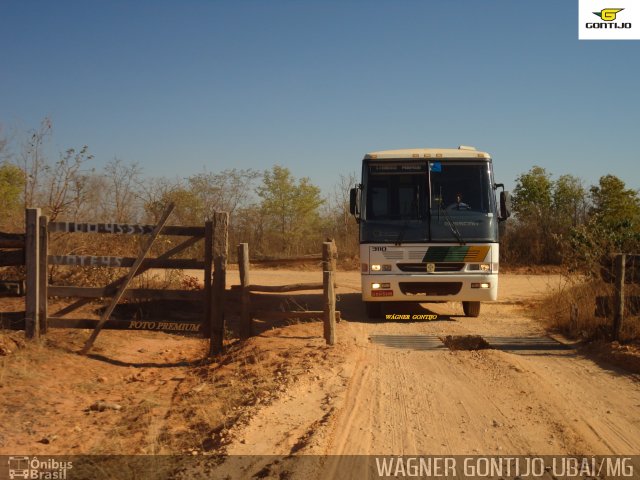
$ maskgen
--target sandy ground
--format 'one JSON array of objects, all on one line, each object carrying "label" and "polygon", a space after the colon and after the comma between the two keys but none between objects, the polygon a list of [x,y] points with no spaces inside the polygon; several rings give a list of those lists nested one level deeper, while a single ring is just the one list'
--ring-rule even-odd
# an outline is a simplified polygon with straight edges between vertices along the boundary
[{"label": "sandy ground", "polygon": [[[0,433],[0,454],[81,453],[224,453],[237,455],[344,454],[410,455],[415,454],[640,454],[640,384],[637,376],[585,357],[572,348],[549,338],[535,316],[535,301],[561,281],[559,276],[500,275],[500,302],[484,304],[479,318],[465,318],[460,304],[448,303],[392,308],[389,313],[435,313],[439,319],[426,321],[370,321],[364,316],[359,293],[360,278],[358,272],[338,272],[338,306],[344,320],[337,326],[338,344],[332,348],[323,344],[320,322],[272,326],[256,319],[262,333],[245,344],[233,344],[230,355],[202,363],[205,346],[202,339],[148,332],[103,331],[92,356],[84,358],[74,353],[86,336],[86,331],[52,331],[45,345],[16,347],[16,351],[0,358],[0,420],[5,427]],[[251,283],[271,285],[322,280],[318,271],[252,270]],[[480,335],[494,348],[479,350],[450,350],[440,341],[448,336]],[[288,297],[287,304],[315,308],[319,297],[311,292]],[[297,476],[308,478],[329,478],[335,476],[329,465]],[[121,409],[91,410],[91,404],[101,399]],[[217,472],[235,478],[228,465],[222,464]],[[227,285],[238,284],[237,273],[230,270]],[[256,459],[253,469],[259,473],[267,460]],[[233,323],[236,302],[231,301],[229,319]],[[268,466],[275,479],[279,467]]]},{"label": "sandy ground", "polygon": [[[430,308],[416,311],[440,315],[436,321],[368,321],[363,314],[355,293],[359,284],[358,273],[343,273],[338,277],[340,300],[338,305],[347,321],[340,324],[340,343],[348,346],[343,366],[318,373],[317,382],[301,386],[288,397],[273,403],[236,434],[239,440],[229,446],[229,454],[288,454],[304,437],[305,453],[410,455],[421,454],[539,454],[628,454],[640,454],[640,384],[637,377],[606,365],[600,365],[546,336],[531,305],[549,289],[558,287],[561,276],[502,275],[499,302],[485,305],[479,318],[463,318],[461,306],[452,303],[425,305]],[[450,351],[438,340],[448,335],[480,335],[500,349]],[[268,272],[259,282],[278,284],[291,279],[290,272]],[[314,280],[313,274],[296,274],[296,281]],[[412,310],[397,308],[390,312],[405,313]]]}]

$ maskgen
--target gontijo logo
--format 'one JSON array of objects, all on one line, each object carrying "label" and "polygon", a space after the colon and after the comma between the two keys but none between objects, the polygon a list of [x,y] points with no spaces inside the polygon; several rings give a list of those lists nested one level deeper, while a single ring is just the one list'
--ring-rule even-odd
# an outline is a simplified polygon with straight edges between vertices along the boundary
[{"label": "gontijo logo", "polygon": [[578,39],[583,40],[640,40],[640,0],[578,0]]},{"label": "gontijo logo", "polygon": [[607,21],[614,21],[616,18],[616,14],[624,9],[615,8],[615,9],[610,8],[608,9],[604,9],[599,12],[592,12],[596,15],[599,16],[602,20]]},{"label": "gontijo logo", "polygon": [[609,23],[597,22],[589,22],[584,25],[588,29],[604,29],[602,28],[616,29],[620,28],[624,29],[628,29],[632,27],[632,25],[630,22],[620,23],[613,23],[616,19],[617,14],[623,10],[623,8],[606,8],[598,12],[592,12],[596,15],[601,18],[601,20]]}]

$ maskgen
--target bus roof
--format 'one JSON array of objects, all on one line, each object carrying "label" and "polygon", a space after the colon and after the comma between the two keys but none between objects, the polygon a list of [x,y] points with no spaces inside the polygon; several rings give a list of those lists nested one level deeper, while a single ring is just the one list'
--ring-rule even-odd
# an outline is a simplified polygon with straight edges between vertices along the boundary
[{"label": "bus roof", "polygon": [[364,159],[403,159],[426,158],[457,159],[463,158],[467,159],[472,158],[476,158],[491,159],[490,155],[485,152],[478,151],[473,147],[465,146],[461,146],[456,149],[423,148],[409,149],[389,150],[366,153]]}]

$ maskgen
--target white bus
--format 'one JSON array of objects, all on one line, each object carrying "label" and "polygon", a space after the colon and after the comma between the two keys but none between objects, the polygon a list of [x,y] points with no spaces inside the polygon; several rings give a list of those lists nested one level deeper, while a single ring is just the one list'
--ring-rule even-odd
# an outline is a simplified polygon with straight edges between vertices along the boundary
[{"label": "white bus", "polygon": [[[366,154],[363,160],[361,184],[350,191],[350,210],[359,223],[362,296],[368,316],[374,318],[382,315],[382,306],[391,302],[428,302],[461,301],[466,316],[477,317],[480,312],[480,302],[497,300],[499,255],[498,223],[510,216],[510,198],[503,185],[494,183],[491,155],[471,147],[461,146],[457,149],[415,149],[380,151]],[[500,200],[496,200],[495,191],[501,187]]]}]

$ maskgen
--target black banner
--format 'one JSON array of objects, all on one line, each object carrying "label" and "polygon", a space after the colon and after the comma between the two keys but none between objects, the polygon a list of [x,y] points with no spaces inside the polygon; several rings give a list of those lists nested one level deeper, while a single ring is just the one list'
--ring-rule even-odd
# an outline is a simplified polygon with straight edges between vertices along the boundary
[{"label": "black banner", "polygon": [[431,455],[401,456],[388,455],[368,456],[321,456],[317,455],[253,456],[187,455],[129,456],[63,456],[29,455],[0,456],[0,479],[54,479],[58,480],[117,479],[264,479],[310,480],[315,479],[352,479],[431,478],[454,479],[555,479],[559,480],[586,479],[640,479],[640,456],[459,456],[435,456]]}]

